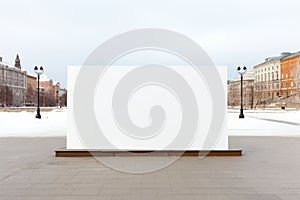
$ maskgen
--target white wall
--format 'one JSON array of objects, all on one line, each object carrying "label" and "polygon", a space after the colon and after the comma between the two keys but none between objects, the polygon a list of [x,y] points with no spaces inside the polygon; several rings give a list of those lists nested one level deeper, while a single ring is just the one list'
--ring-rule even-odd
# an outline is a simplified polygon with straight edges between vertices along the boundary
[{"label": "white wall", "polygon": [[[149,119],[149,112],[152,106],[156,105],[160,105],[165,109],[166,115],[166,123],[159,134],[149,139],[143,140],[133,138],[123,133],[115,123],[111,106],[113,92],[119,80],[128,72],[136,67],[110,67],[102,77],[95,92],[94,101],[95,102],[94,109],[98,124],[104,135],[113,145],[113,147],[98,141],[91,147],[83,140],[82,133],[78,133],[73,115],[73,96],[75,81],[81,67],[71,66],[68,69],[68,121],[67,144],[67,149],[112,149],[139,150],[160,150],[165,149],[168,144],[176,137],[176,134],[180,127],[181,117],[180,105],[175,96],[167,90],[158,86],[148,86],[136,91],[128,103],[128,111],[133,122],[138,126],[144,127],[151,123],[151,119]],[[212,104],[209,92],[206,87],[204,81],[190,67],[180,66],[171,68],[182,75],[189,84],[194,92],[199,108],[199,125],[194,139],[188,149],[193,150],[203,150],[202,148],[204,141],[207,136],[212,117],[212,115],[217,113],[212,113]],[[224,106],[225,114],[225,126],[218,139],[215,144],[214,149],[228,150],[227,117],[227,68],[223,67],[217,67],[222,80],[226,97],[223,101],[225,102]],[[180,147],[172,150],[184,150]],[[90,116],[84,116],[86,119]],[[98,134],[96,130],[94,134]]]}]

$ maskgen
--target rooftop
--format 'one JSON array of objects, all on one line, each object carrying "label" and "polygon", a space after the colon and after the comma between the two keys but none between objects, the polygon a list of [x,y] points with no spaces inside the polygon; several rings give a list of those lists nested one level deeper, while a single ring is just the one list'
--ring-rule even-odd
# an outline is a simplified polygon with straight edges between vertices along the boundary
[{"label": "rooftop", "polygon": [[[254,70],[253,69],[249,69],[243,76],[243,80],[254,80],[255,78]],[[238,75],[236,75],[232,80],[231,78],[230,82],[236,82],[241,80],[240,77],[239,73]]]},{"label": "rooftop", "polygon": [[292,58],[296,56],[300,56],[300,51],[293,53],[290,55],[283,58],[283,60],[286,59]]},{"label": "rooftop", "polygon": [[267,63],[276,62],[274,61],[279,61],[290,56],[291,55],[293,54],[289,52],[284,52],[279,56],[277,56],[266,58],[265,61],[257,65],[256,65],[253,67],[254,69],[259,66],[263,65]]},{"label": "rooftop", "polygon": [[18,70],[16,71],[27,72],[25,71],[24,71],[21,69],[11,65],[5,62],[4,63],[1,56],[0,63],[0,67],[7,67],[12,70]]}]

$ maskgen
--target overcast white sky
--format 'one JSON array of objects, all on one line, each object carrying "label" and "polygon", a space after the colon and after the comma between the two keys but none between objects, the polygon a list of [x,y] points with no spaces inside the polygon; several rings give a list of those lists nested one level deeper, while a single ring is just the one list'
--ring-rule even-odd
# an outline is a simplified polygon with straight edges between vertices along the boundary
[{"label": "overcast white sky", "polygon": [[279,1],[273,0],[209,0],[205,1],[197,0],[180,1],[176,0],[106,0],[96,1],[54,0],[50,1],[26,0],[21,1],[11,0],[4,1],[0,0],[0,54],[7,63],[13,63],[16,54],[19,53],[24,69],[33,74],[32,68],[37,64],[44,66],[49,77],[66,84],[66,70],[68,65],[81,65],[90,53],[100,44],[113,36],[126,31],[142,28],[158,28],[169,29],[184,34],[192,39],[205,49],[216,65],[225,65],[229,67],[229,78],[235,75],[234,69],[239,65],[245,65],[250,67],[263,61],[265,57],[276,55],[283,51],[300,51],[300,0],[294,0]]}]

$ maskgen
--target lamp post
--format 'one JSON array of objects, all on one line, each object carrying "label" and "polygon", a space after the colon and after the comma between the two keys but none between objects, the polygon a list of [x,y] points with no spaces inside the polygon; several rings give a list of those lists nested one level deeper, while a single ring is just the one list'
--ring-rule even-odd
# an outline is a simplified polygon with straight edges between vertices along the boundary
[{"label": "lamp post", "polygon": [[237,67],[237,72],[240,74],[241,78],[241,102],[240,113],[239,118],[244,118],[243,109],[243,76],[246,72],[247,71],[247,67],[246,66],[242,67],[238,66],[240,67]]},{"label": "lamp post", "polygon": [[42,66],[38,67],[36,66],[35,65],[34,70],[38,77],[38,102],[37,111],[36,118],[41,119],[40,108],[40,93],[39,95],[40,91],[40,85],[39,87],[40,76],[43,72],[44,70]]},{"label": "lamp post", "polygon": [[56,94],[56,106],[59,107],[59,101],[58,94],[59,96],[59,91],[57,89]]}]

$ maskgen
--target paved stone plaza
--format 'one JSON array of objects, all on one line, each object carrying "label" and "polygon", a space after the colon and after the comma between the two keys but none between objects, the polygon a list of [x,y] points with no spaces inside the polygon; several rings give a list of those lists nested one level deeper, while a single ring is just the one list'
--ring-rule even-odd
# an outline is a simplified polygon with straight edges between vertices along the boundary
[{"label": "paved stone plaza", "polygon": [[13,199],[40,199],[44,200],[53,199],[67,200],[72,199],[147,199],[218,199],[223,200],[227,199],[234,200],[271,200],[280,199],[287,200],[300,199],[300,138],[270,137],[230,137],[230,148],[242,148],[244,152],[243,157],[207,157],[202,160],[196,157],[183,157],[169,167],[156,172],[139,175],[118,172],[106,167],[93,158],[58,158],[54,157],[54,149],[65,146],[65,138],[61,137],[51,138],[0,138],[0,200]]}]

